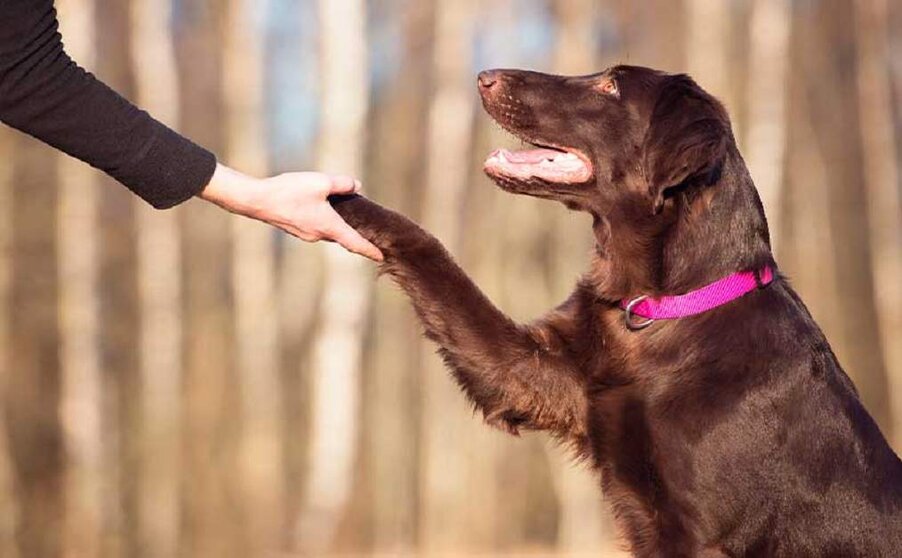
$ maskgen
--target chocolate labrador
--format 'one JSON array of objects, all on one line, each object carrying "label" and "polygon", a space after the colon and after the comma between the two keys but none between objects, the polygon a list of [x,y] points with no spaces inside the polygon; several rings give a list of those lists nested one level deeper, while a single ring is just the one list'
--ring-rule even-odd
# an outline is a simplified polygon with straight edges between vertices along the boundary
[{"label": "chocolate labrador", "polygon": [[764,212],[751,177],[738,150],[724,107],[690,78],[639,67],[618,66],[592,76],[566,77],[514,70],[483,71],[477,82],[485,109],[502,127],[535,148],[516,152],[497,150],[486,160],[485,171],[505,191],[558,201],[592,216],[596,246],[588,269],[567,301],[531,324],[516,324],[486,299],[435,238],[407,219],[360,197],[332,198],[338,213],[385,253],[384,271],[402,287],[458,383],[489,423],[515,435],[522,429],[546,430],[594,466],[631,552],[639,556],[902,557],[902,464],[868,414],[824,336],[787,280],[776,271]]}]

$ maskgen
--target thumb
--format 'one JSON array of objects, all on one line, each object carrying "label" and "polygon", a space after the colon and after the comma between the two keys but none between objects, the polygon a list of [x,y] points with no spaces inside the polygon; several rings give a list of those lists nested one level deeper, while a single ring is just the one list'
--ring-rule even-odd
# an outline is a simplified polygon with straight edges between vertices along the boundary
[{"label": "thumb", "polygon": [[339,224],[332,230],[328,232],[326,236],[349,251],[366,257],[376,262],[380,262],[384,261],[384,257],[380,250],[374,245],[365,239],[355,230],[338,217]]}]

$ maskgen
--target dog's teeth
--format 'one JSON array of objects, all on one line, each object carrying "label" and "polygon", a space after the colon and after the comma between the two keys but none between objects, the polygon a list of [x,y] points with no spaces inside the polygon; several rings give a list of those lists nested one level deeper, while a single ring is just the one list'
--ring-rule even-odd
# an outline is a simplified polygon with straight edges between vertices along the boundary
[{"label": "dog's teeth", "polygon": [[557,161],[572,161],[577,159],[579,158],[575,155],[571,153],[560,153],[562,154],[556,156],[555,159]]}]

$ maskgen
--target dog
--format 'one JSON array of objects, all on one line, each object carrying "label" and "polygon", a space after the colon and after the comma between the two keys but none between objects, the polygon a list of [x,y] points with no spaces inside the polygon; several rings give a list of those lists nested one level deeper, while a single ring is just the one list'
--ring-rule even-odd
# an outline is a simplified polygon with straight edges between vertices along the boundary
[{"label": "dog", "polygon": [[763,206],[734,139],[726,109],[689,77],[623,64],[590,76],[568,77],[515,70],[492,70],[479,74],[478,87],[486,111],[502,127],[534,148],[516,152],[496,150],[485,163],[485,172],[505,191],[557,201],[592,216],[596,246],[588,269],[566,302],[531,324],[517,324],[496,308],[476,287],[436,239],[408,219],[357,195],[330,199],[339,214],[386,255],[382,268],[408,294],[429,339],[433,340],[458,383],[488,423],[515,435],[523,429],[548,431],[593,466],[630,552],[639,557],[879,557],[902,556],[902,464],[870,417],[822,333],[774,261]]}]

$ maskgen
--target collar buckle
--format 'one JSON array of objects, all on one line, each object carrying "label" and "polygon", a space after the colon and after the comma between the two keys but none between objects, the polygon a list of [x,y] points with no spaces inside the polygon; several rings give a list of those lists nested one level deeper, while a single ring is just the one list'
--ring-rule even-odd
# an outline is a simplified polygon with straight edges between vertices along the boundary
[{"label": "collar buckle", "polygon": [[650,326],[655,322],[655,319],[649,318],[642,321],[636,321],[635,319],[634,308],[649,297],[646,295],[641,295],[629,301],[624,310],[624,322],[626,327],[631,331],[639,331],[645,329]]}]

